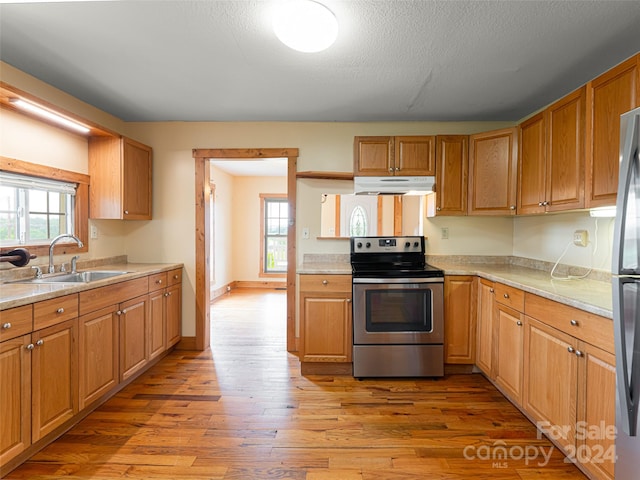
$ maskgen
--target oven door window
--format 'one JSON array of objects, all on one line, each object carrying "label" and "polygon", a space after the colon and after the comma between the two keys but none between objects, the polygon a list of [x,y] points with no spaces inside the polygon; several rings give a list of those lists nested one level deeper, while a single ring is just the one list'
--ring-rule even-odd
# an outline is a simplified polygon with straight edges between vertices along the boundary
[{"label": "oven door window", "polygon": [[371,332],[429,332],[433,331],[432,318],[432,293],[430,289],[367,289],[365,293],[366,309],[366,331]]}]

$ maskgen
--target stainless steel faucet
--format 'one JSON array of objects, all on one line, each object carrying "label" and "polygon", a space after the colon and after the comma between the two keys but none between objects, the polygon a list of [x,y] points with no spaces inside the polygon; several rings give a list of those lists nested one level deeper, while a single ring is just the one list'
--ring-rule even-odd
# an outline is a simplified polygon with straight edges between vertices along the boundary
[{"label": "stainless steel faucet", "polygon": [[49,248],[49,260],[48,273],[55,273],[55,269],[53,261],[53,248],[57,242],[64,238],[69,238],[75,241],[79,247],[83,247],[83,242],[78,238],[74,235],[70,234],[61,234],[54,238],[51,242]]}]

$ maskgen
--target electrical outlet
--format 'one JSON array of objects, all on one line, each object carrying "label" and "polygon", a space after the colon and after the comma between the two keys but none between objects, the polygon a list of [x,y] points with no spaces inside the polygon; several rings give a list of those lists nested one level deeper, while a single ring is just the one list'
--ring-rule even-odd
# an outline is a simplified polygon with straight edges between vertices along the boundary
[{"label": "electrical outlet", "polygon": [[441,228],[441,239],[449,239],[449,231],[448,227],[445,227]]},{"label": "electrical outlet", "polygon": [[576,230],[573,235],[573,243],[577,246],[586,247],[588,243],[588,231],[586,230]]},{"label": "electrical outlet", "polygon": [[96,226],[94,225],[93,224],[90,228],[90,238],[93,239],[97,239],[98,237],[98,230]]}]

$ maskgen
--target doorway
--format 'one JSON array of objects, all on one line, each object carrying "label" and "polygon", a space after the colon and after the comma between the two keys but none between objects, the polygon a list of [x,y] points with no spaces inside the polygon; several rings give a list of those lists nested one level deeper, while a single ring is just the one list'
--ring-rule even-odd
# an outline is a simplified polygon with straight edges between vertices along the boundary
[{"label": "doorway", "polygon": [[209,159],[228,159],[238,161],[277,158],[287,158],[287,193],[289,212],[289,224],[287,234],[287,278],[286,282],[287,302],[287,351],[292,352],[298,351],[295,333],[296,246],[295,240],[296,175],[298,152],[297,148],[272,149],[193,149],[193,155],[195,162],[196,243],[195,256],[196,331],[195,346],[198,350],[205,350],[210,344],[210,264],[211,260],[210,251],[211,240],[210,215],[210,203],[211,193]]}]

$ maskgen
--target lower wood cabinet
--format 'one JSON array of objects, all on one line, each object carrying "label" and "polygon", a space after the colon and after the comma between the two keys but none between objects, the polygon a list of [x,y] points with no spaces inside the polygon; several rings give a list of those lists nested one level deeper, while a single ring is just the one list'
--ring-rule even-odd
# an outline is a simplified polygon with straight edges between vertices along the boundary
[{"label": "lower wood cabinet", "polygon": [[164,274],[166,280],[161,289],[161,310],[160,319],[152,339],[150,299],[148,277],[142,277],[23,306],[0,311],[0,410],[2,417],[0,424],[0,478],[49,442],[64,429],[70,427],[81,411],[106,399],[128,380],[138,375],[148,367],[152,359],[150,345],[160,337],[163,343],[154,353],[157,358],[180,340],[181,308],[181,269],[176,269]]},{"label": "lower wood cabinet", "polygon": [[352,361],[352,281],[350,275],[300,275],[300,358],[301,362],[347,363]]},{"label": "lower wood cabinet", "polygon": [[492,379],[493,377],[493,340],[494,336],[493,329],[494,321],[493,317],[494,307],[494,283],[486,279],[478,278],[478,285],[477,325],[476,362],[476,366]]},{"label": "lower wood cabinet", "polygon": [[444,353],[445,363],[454,364],[471,364],[475,363],[476,329],[477,283],[475,276],[445,276],[444,291],[444,326],[445,330],[444,341]]},{"label": "lower wood cabinet", "polygon": [[495,321],[496,359],[493,373],[496,384],[500,386],[513,402],[521,403],[524,351],[524,332],[522,314],[516,310],[496,302],[495,307]]},{"label": "lower wood cabinet", "polygon": [[85,315],[79,318],[80,329],[79,338],[80,359],[79,366],[79,373],[80,409],[84,408],[107,393],[119,384],[119,318],[114,308],[106,308]]}]

